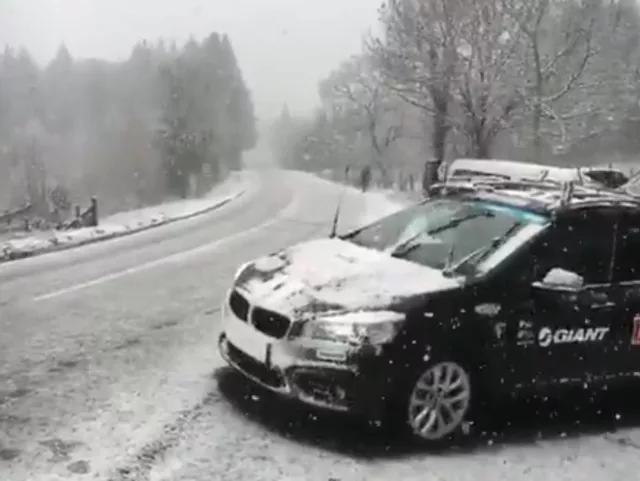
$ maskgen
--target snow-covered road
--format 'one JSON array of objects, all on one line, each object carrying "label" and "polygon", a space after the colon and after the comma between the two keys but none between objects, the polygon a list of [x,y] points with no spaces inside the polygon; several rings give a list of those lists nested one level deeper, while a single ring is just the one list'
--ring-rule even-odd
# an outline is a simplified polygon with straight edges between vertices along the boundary
[{"label": "snow-covered road", "polygon": [[[640,430],[629,427],[612,434],[601,433],[596,422],[589,434],[573,429],[565,436],[539,437],[529,421],[516,429],[519,440],[441,454],[407,450],[401,444],[387,450],[383,434],[329,415],[316,418],[302,408],[279,402],[246,384],[225,367],[214,346],[220,326],[219,307],[235,269],[245,261],[297,241],[327,234],[340,189],[335,185],[304,174],[261,170],[252,191],[214,212],[119,239],[6,264],[0,266],[0,481],[90,479],[115,481],[142,480],[413,480],[627,480],[640,477]],[[343,224],[381,213],[388,208],[377,195],[367,207],[363,196],[349,190],[344,203]],[[621,423],[634,412],[626,410]],[[564,431],[552,427],[544,431]]]},{"label": "snow-covered road", "polygon": [[123,236],[138,232],[179,220],[183,220],[218,208],[240,196],[250,187],[254,179],[250,172],[232,172],[223,182],[217,185],[206,195],[200,198],[170,201],[161,204],[119,213],[100,219],[100,225],[96,227],[87,227],[71,230],[23,232],[0,236],[0,262],[18,258],[28,257],[48,252],[57,251]]}]

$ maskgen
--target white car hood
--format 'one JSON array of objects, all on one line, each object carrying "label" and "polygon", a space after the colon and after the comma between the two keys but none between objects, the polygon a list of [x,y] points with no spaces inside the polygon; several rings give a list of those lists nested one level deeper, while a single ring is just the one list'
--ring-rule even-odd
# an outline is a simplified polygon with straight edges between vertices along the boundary
[{"label": "white car hood", "polygon": [[379,309],[391,306],[405,298],[461,287],[462,279],[442,276],[441,271],[393,257],[385,253],[361,247],[346,241],[334,238],[311,241],[293,246],[279,253],[259,259],[244,266],[236,280],[236,287],[246,295],[252,303],[296,318],[308,312],[353,311],[368,309]]}]

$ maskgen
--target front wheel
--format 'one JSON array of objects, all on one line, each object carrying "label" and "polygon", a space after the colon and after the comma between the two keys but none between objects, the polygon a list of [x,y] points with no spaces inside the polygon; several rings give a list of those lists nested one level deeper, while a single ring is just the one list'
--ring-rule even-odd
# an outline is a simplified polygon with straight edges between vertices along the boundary
[{"label": "front wheel", "polygon": [[420,441],[432,444],[438,444],[447,441],[462,430],[471,402],[471,383],[469,374],[462,366],[455,362],[447,361],[432,363],[421,373],[417,376],[406,399],[406,422],[412,434]]}]

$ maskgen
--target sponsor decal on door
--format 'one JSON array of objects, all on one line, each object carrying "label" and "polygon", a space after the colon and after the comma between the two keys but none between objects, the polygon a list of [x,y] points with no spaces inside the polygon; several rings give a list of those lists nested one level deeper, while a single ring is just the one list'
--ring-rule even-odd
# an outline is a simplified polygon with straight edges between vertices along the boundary
[{"label": "sponsor decal on door", "polygon": [[636,314],[634,317],[633,322],[633,329],[632,333],[631,344],[635,346],[640,346],[640,314]]},{"label": "sponsor decal on door", "polygon": [[538,342],[540,346],[547,347],[553,344],[585,343],[602,341],[609,331],[609,327],[593,327],[570,329],[558,329],[554,330],[545,326],[538,332]]},{"label": "sponsor decal on door", "polygon": [[520,320],[518,325],[517,340],[517,346],[529,346],[535,344],[536,340],[535,329],[533,322],[528,321],[524,320]]}]

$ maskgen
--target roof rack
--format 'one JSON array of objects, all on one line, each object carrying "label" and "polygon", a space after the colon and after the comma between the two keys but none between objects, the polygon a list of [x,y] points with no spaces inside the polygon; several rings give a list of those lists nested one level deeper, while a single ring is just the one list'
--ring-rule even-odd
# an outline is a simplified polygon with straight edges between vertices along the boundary
[{"label": "roof rack", "polygon": [[580,185],[576,185],[571,182],[568,182],[563,185],[562,193],[557,206],[561,208],[571,208],[592,206],[613,205],[622,205],[636,208],[640,208],[640,198],[634,196],[627,193],[610,189],[597,187],[589,187]]},{"label": "roof rack", "polygon": [[454,180],[433,185],[436,195],[447,195],[453,192],[472,193],[490,193],[501,194],[546,205],[550,209],[569,209],[601,205],[624,205],[640,209],[640,198],[627,193],[613,190],[602,187],[588,186],[569,181],[561,182],[548,179],[531,179],[509,180],[493,177],[474,177]]},{"label": "roof rack", "polygon": [[455,189],[484,190],[526,190],[537,189],[556,190],[562,188],[562,183],[551,179],[530,179],[526,178],[518,179],[506,179],[495,176],[483,176],[479,177],[462,177],[445,181],[445,182],[434,184],[432,188],[440,188],[445,191],[450,188]]}]

